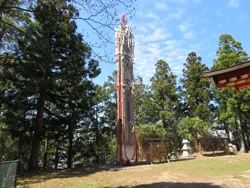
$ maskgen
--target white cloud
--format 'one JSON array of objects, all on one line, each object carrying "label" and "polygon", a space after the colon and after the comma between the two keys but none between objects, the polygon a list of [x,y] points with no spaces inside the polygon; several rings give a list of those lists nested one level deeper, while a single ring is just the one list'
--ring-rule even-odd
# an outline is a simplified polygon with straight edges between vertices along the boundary
[{"label": "white cloud", "polygon": [[157,29],[158,28],[157,24],[159,23],[149,22],[151,23],[146,24],[147,27],[153,30]]},{"label": "white cloud", "polygon": [[190,43],[190,39],[194,38],[198,35],[200,35],[205,32],[205,29],[201,29],[200,32],[196,32],[194,29],[196,25],[192,20],[188,19],[181,21],[177,27],[183,34],[183,38],[173,38],[176,36],[170,32],[168,26],[165,22],[170,22],[175,21],[173,19],[182,19],[185,11],[184,9],[176,9],[176,11],[169,14],[167,20],[155,21],[152,22],[152,19],[149,19],[146,23],[144,22],[142,31],[139,23],[138,28],[135,33],[135,40],[136,44],[135,49],[135,64],[134,68],[136,76],[142,76],[144,80],[144,83],[149,84],[150,82],[150,78],[154,75],[155,71],[155,63],[160,59],[165,60],[169,65],[173,73],[180,77],[182,73],[183,65],[186,61],[187,54],[193,51],[198,52],[204,48],[203,44],[199,41]]},{"label": "white cloud", "polygon": [[163,41],[166,39],[168,39],[173,36],[171,32],[168,31],[168,29],[163,27],[164,26],[159,26],[159,22],[151,22],[143,25],[142,30],[139,28],[141,27],[139,24],[138,28],[140,29],[136,30],[137,33],[135,34],[136,42],[141,44],[144,43],[155,42],[159,41]]},{"label": "white cloud", "polygon": [[169,32],[165,30],[159,28],[155,30],[152,35],[149,36],[151,37],[146,38],[145,42],[146,41],[147,42],[152,41],[156,41],[163,40],[172,36],[173,35]]},{"label": "white cloud", "polygon": [[168,7],[166,3],[158,2],[155,4],[155,8],[159,10],[166,10],[164,11],[168,10]]},{"label": "white cloud", "polygon": [[195,38],[195,31],[193,30],[189,31],[184,34],[184,36],[186,39],[191,39]]},{"label": "white cloud", "polygon": [[150,18],[154,19],[158,21],[160,21],[160,20],[159,16],[151,12],[149,12],[145,15],[149,18]]},{"label": "white cloud", "polygon": [[200,50],[204,47],[204,44],[200,42],[196,42],[198,43],[192,43],[188,44],[188,46],[191,51],[195,51]]},{"label": "white cloud", "polygon": [[229,0],[228,2],[228,6],[231,8],[238,8],[239,6],[239,4],[240,0]]},{"label": "white cloud", "polygon": [[172,13],[167,16],[168,19],[173,19],[180,20],[181,18],[184,14],[185,13],[185,9],[183,8],[177,8],[175,13]]},{"label": "white cloud", "polygon": [[187,31],[188,29],[188,28],[185,24],[181,24],[177,26],[181,32]]},{"label": "white cloud", "polygon": [[192,22],[189,18],[184,20],[181,22],[182,23],[177,26],[178,27],[180,31],[184,32],[185,31],[190,30],[190,27],[191,29],[194,25],[193,19]]},{"label": "white cloud", "polygon": [[[188,39],[192,39],[196,37],[194,36],[198,34],[192,29],[193,25],[193,23],[188,19],[183,21],[182,22],[181,24],[177,26],[182,33],[184,34],[184,38]],[[201,35],[203,31],[204,32],[203,29],[200,33]]]},{"label": "white cloud", "polygon": [[211,52],[206,56],[210,58],[215,56],[216,54],[213,52]]},{"label": "white cloud", "polygon": [[[135,48],[135,75],[142,76],[143,76],[144,80],[145,83],[148,84],[150,79],[153,75],[155,72],[155,63],[160,59],[162,59],[166,61],[169,65],[173,73],[179,75],[182,73],[183,65],[189,52],[190,52],[190,49],[187,44],[185,46],[185,41],[180,40],[176,40],[172,38],[168,39],[167,39],[163,42],[157,41],[159,42],[149,42],[137,44]],[[165,27],[166,31],[168,30]]]},{"label": "white cloud", "polygon": [[152,42],[161,41],[171,37],[172,35],[169,31],[159,28],[156,29],[151,33],[148,35],[137,35],[136,38],[140,40],[140,42],[144,43],[147,42]]},{"label": "white cloud", "polygon": [[177,45],[177,41],[173,39],[166,41],[165,44],[170,45]]}]

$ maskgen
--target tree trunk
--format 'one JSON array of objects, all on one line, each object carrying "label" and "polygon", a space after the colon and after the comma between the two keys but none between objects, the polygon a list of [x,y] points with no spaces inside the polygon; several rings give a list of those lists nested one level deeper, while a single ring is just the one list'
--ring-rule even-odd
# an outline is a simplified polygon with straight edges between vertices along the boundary
[{"label": "tree trunk", "polygon": [[36,121],[34,132],[32,139],[32,141],[31,154],[29,159],[28,170],[30,171],[39,169],[39,159],[40,145],[42,133],[43,123],[43,119],[45,100],[45,93],[43,88],[42,90],[41,88],[40,93],[38,100],[38,108],[37,112]]},{"label": "tree trunk", "polygon": [[245,137],[242,127],[241,123],[239,118],[238,117],[237,124],[238,122],[239,131],[240,145],[240,151],[241,153],[245,153],[246,152],[245,145],[244,140],[245,142]]},{"label": "tree trunk", "polygon": [[230,135],[228,127],[228,125],[224,124],[224,128],[226,133],[226,135],[228,142],[231,142]]},{"label": "tree trunk", "polygon": [[99,155],[99,136],[98,131],[99,131],[98,127],[98,123],[96,123],[96,164],[99,164],[100,160]]},{"label": "tree trunk", "polygon": [[247,130],[247,126],[245,122],[244,125],[241,121],[242,129],[242,130],[244,134],[244,141],[246,152],[247,154],[248,152],[248,147],[249,149],[248,142]]},{"label": "tree trunk", "polygon": [[46,134],[44,146],[44,152],[43,165],[43,171],[46,167],[47,159],[48,143],[48,137],[46,132]]},{"label": "tree trunk", "polygon": [[55,168],[57,171],[58,167],[59,155],[59,140],[58,138],[56,147],[55,160]]},{"label": "tree trunk", "polygon": [[249,136],[247,132],[246,135],[246,139],[248,147],[250,142],[249,141]]},{"label": "tree trunk", "polygon": [[97,119],[98,121],[97,112],[98,111],[96,106],[96,118],[93,117],[93,123],[97,125],[95,125],[96,127],[95,133],[96,139],[96,164],[99,164],[100,163],[99,150],[99,130],[98,123]]},{"label": "tree trunk", "polygon": [[72,160],[73,144],[73,124],[72,122],[69,126],[68,131],[69,138],[68,139],[68,145],[69,143],[68,149],[67,164],[67,168],[71,168],[72,166]]}]

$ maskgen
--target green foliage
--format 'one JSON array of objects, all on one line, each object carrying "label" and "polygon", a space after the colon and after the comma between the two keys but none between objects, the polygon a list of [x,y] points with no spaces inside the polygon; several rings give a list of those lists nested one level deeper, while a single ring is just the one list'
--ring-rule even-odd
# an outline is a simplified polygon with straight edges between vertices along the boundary
[{"label": "green foliage", "polygon": [[197,136],[207,136],[209,131],[209,127],[207,123],[198,117],[193,117],[191,118],[183,118],[179,124],[178,127],[178,132],[181,137],[185,139],[191,140],[191,141],[197,138],[199,137]]},{"label": "green foliage", "polygon": [[0,162],[10,160],[14,158],[18,155],[18,144],[15,139],[12,139],[10,135],[6,134],[5,130],[4,132],[5,126],[3,122],[1,122],[1,118],[2,119],[0,116]]},{"label": "green foliage", "polygon": [[[220,89],[216,88],[212,88],[215,95],[215,99],[218,104],[218,110],[217,108],[218,118],[218,123],[224,125],[226,132],[232,131],[236,140],[237,140],[239,145],[241,145],[241,150],[245,152],[244,139],[245,137],[243,131],[247,131],[246,128],[246,114],[244,111],[246,104],[248,104],[244,97],[245,96],[248,98],[250,90],[249,88],[244,89],[237,93],[231,88]],[[241,46],[241,43],[236,41],[233,37],[228,34],[224,34],[220,36],[219,43],[219,47],[217,52],[218,58],[214,60],[214,64],[211,70],[216,70],[229,67],[243,62],[247,60],[248,56]]]},{"label": "green foliage", "polygon": [[203,120],[209,122],[211,122],[212,115],[209,103],[211,102],[211,100],[210,81],[206,78],[202,77],[204,72],[208,71],[208,67],[201,63],[201,57],[197,56],[195,52],[190,52],[188,56],[184,65],[183,74],[183,78],[181,79],[182,89],[182,94],[184,102],[184,113],[187,117],[191,118],[194,117],[198,117]]},{"label": "green foliage", "polygon": [[[116,6],[125,6],[128,12],[133,13],[131,7],[134,1],[126,2],[113,1],[107,2],[91,2],[87,5],[79,1],[55,0],[42,1],[18,0],[1,0],[0,5],[0,39],[1,43],[0,60],[0,98],[1,106],[0,110],[1,124],[5,128],[0,130],[1,140],[1,151],[6,154],[8,148],[9,143],[16,143],[14,155],[9,155],[9,159],[19,158],[23,160],[26,167],[30,156],[29,164],[30,170],[37,169],[42,162],[45,169],[47,160],[49,167],[62,168],[72,166],[73,161],[77,162],[104,163],[108,155],[114,155],[113,148],[109,147],[110,140],[116,133],[116,72],[103,87],[94,85],[93,79],[100,74],[99,63],[91,57],[93,52],[82,35],[77,32],[76,20],[80,19],[95,32],[99,35],[100,42],[109,43],[109,37],[105,38],[103,26],[107,28],[120,20],[115,19],[117,12]],[[87,11],[82,20],[80,17],[80,7]],[[95,20],[100,13],[104,19],[100,20]],[[86,14],[90,15],[86,20]]]},{"label": "green foliage", "polygon": [[134,91],[134,95],[135,111],[136,123],[137,125],[144,124],[150,124],[148,123],[154,124],[159,120],[157,117],[156,109],[155,108],[153,96],[149,86],[143,84],[143,80],[141,77],[137,77],[135,80],[135,82],[134,87],[135,87]]},{"label": "green foliage", "polygon": [[[5,110],[2,112],[5,117],[5,122],[12,136],[18,137],[20,141],[27,137],[32,138],[31,152],[30,157],[30,169],[34,169],[38,167],[39,153],[41,140],[50,132],[49,137],[58,140],[63,139],[60,142],[65,144],[65,138],[68,142],[67,160],[70,168],[72,162],[74,134],[76,129],[80,129],[79,122],[84,121],[84,117],[88,117],[88,112],[94,104],[95,88],[91,79],[95,78],[100,72],[97,61],[90,59],[91,55],[90,49],[84,44],[82,35],[76,33],[77,28],[76,23],[72,19],[78,11],[73,6],[64,1],[40,1],[31,8],[34,10],[34,20],[27,20],[23,27],[25,32],[22,37],[17,40],[17,48],[14,54],[8,53],[2,54],[1,63],[1,84],[5,89],[5,95],[1,96]],[[9,100],[12,98],[16,100]]]},{"label": "green foliage", "polygon": [[230,67],[243,62],[247,60],[248,59],[248,55],[247,54],[243,49],[240,42],[235,41],[235,40],[231,35],[227,34],[224,34],[220,36],[219,41],[219,45],[217,53],[218,58],[214,60],[214,64],[213,65],[212,70],[217,70]]},{"label": "green foliage", "polygon": [[176,76],[171,72],[170,68],[166,62],[160,59],[156,64],[156,70],[154,75],[151,79],[152,85],[151,84],[152,96],[152,104],[150,108],[154,110],[155,118],[162,122],[163,126],[167,133],[167,137],[169,140],[168,147],[167,145],[168,151],[176,150],[180,147],[181,143],[180,137],[178,136],[177,125],[178,125],[179,109],[180,102],[179,101],[179,94],[177,93],[179,89],[176,83]]},{"label": "green foliage", "polygon": [[110,136],[108,141],[108,145],[109,155],[108,161],[115,162],[117,159],[117,148],[118,150],[117,137],[115,136]]},{"label": "green foliage", "polygon": [[176,75],[173,74],[170,69],[168,65],[165,61],[161,60],[159,60],[156,64],[156,71],[154,75],[151,79],[152,84],[151,86],[153,97],[152,95],[153,100],[153,104],[152,107],[156,109],[154,110],[158,113],[156,115],[158,119],[158,120],[162,120],[162,122],[165,129],[170,128],[174,126],[174,123],[176,119],[176,107],[178,104],[178,98],[177,91],[178,89],[176,85]]},{"label": "green foliage", "polygon": [[[78,7],[74,7],[71,1],[40,1],[32,2],[28,0],[2,0],[0,4],[0,25],[1,29],[0,38],[1,43],[0,64],[0,157],[4,155],[6,159],[21,159],[26,168],[30,156],[30,169],[35,169],[41,161],[46,166],[58,168],[65,168],[62,164],[66,162],[68,167],[72,166],[73,161],[77,163],[103,163],[109,160],[116,160],[117,148],[117,89],[117,73],[113,72],[103,86],[96,86],[92,80],[100,74],[99,63],[92,58],[92,51],[81,34],[77,33],[76,21],[79,17]],[[182,88],[181,93],[177,85],[176,76],[165,61],[159,60],[156,64],[156,70],[154,75],[151,79],[152,84],[148,87],[139,76],[134,81],[134,98],[138,140],[143,146],[145,137],[168,138],[168,150],[180,148],[181,138],[194,139],[199,135],[207,135],[212,124],[215,119],[227,132],[231,130],[238,141],[244,139],[246,135],[250,135],[249,123],[250,105],[249,101],[250,89],[246,88],[237,93],[232,89],[221,89],[211,88],[208,80],[201,75],[209,69],[202,63],[201,57],[192,52],[188,56],[184,65],[183,76],[181,80]],[[234,38],[227,34],[220,35],[219,46],[212,70],[217,70],[238,64],[248,59],[248,55]],[[100,6],[95,2],[92,7],[87,8],[97,11],[106,4]],[[212,93],[216,104],[216,112],[211,104]],[[117,6],[117,1],[113,1],[112,5]],[[113,15],[106,11],[106,15]],[[87,23],[91,25],[93,20]]]},{"label": "green foliage", "polygon": [[114,71],[111,76],[108,76],[108,81],[103,84],[102,91],[102,101],[101,101],[103,108],[103,117],[104,125],[105,123],[110,130],[111,128],[111,134],[114,135],[116,134],[117,130],[116,123],[117,125],[117,86],[116,88],[117,82],[117,71]]},{"label": "green foliage", "polygon": [[137,136],[138,144],[143,147],[146,146],[147,142],[146,143],[145,138],[166,138],[167,133],[165,129],[163,127],[161,123],[159,123],[155,125],[151,124],[148,124],[140,125],[136,127],[136,132]]}]

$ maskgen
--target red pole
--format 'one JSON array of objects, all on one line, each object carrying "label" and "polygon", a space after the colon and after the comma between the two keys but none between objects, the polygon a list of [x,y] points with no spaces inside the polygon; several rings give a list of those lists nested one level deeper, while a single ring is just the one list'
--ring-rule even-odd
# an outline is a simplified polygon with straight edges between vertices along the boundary
[{"label": "red pole", "polygon": [[[121,64],[120,49],[119,51],[119,55],[118,53],[119,57],[118,59],[119,63],[118,61],[119,69],[118,71],[119,77],[118,76],[119,82],[119,87],[118,85],[119,91],[119,104],[118,108],[120,109],[118,109],[119,115],[119,145],[120,143],[119,150],[120,150],[119,155],[119,161],[120,165],[123,165],[122,156],[122,130],[123,132],[122,127],[122,113],[123,115],[122,110],[122,83],[121,78],[122,80],[121,71]],[[119,42],[119,47],[120,45],[120,38],[118,38]]]},{"label": "red pole", "polygon": [[122,121],[123,120],[119,119],[119,133],[120,137],[119,135],[120,140],[119,145],[120,143],[119,150],[120,150],[119,155],[119,161],[120,165],[123,165],[122,156]]}]

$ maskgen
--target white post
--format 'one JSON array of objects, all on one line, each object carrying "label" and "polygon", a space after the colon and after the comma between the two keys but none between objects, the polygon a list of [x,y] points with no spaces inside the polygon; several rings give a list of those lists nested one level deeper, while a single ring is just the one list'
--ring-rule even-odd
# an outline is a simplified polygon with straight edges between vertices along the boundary
[{"label": "white post", "polygon": [[190,142],[188,140],[184,139],[183,139],[182,143],[183,145],[182,149],[183,153],[182,152],[182,157],[187,158],[185,157],[190,157],[191,156],[190,151],[191,150],[190,146]]}]

